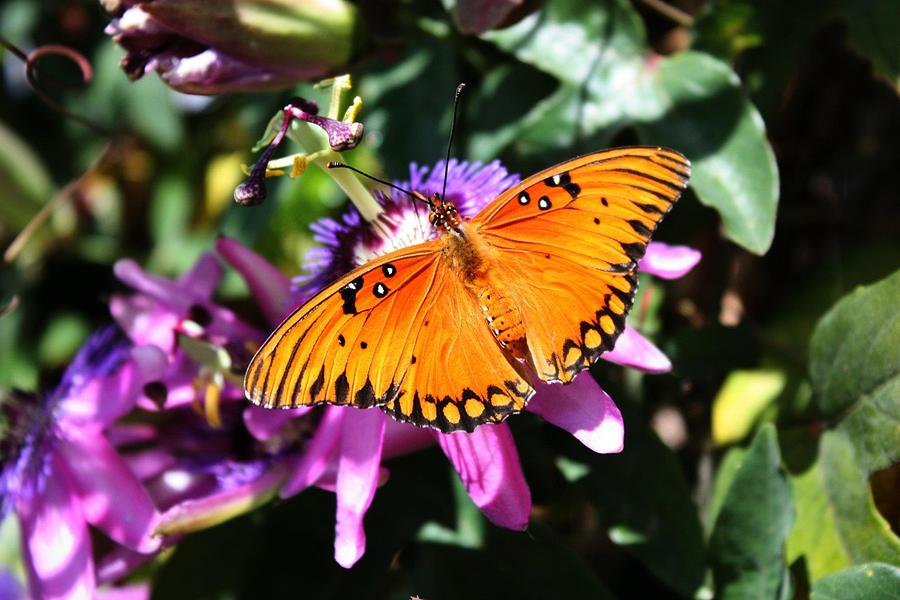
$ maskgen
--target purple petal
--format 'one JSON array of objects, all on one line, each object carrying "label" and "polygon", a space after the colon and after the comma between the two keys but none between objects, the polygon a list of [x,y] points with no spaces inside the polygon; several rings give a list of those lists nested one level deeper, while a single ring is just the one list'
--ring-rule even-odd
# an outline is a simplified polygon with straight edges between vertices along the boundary
[{"label": "purple petal", "polygon": [[471,498],[484,514],[496,525],[510,529],[523,530],[527,528],[531,507],[530,491],[524,477],[512,436],[507,425],[503,423],[496,425],[482,425],[470,433],[436,434],[440,446],[455,468]]},{"label": "purple petal", "polygon": [[620,453],[624,446],[624,426],[621,414],[610,396],[604,392],[590,373],[586,371],[580,374],[569,384],[534,382],[536,393],[527,406],[528,410],[539,415],[547,421],[569,432],[591,450],[600,453]]},{"label": "purple petal", "polygon": [[129,411],[134,405],[145,384],[162,376],[168,364],[165,354],[154,345],[131,349],[131,359],[125,363],[112,375],[96,378],[79,387],[77,393],[62,399],[60,403],[61,414],[65,419],[77,424],[89,424],[108,425]]},{"label": "purple petal", "polygon": [[175,535],[197,531],[211,527],[239,515],[244,514],[267,502],[275,496],[287,473],[283,462],[273,464],[253,480],[199,498],[186,500],[177,504],[165,512],[160,518],[155,530],[156,534]]},{"label": "purple petal", "polygon": [[614,349],[601,354],[601,358],[614,363],[639,369],[649,373],[664,373],[671,370],[672,365],[668,357],[651,342],[630,326],[626,325],[623,332],[616,341]]},{"label": "purple petal", "polygon": [[269,440],[279,433],[284,426],[292,420],[309,412],[314,407],[303,407],[287,410],[267,409],[254,405],[250,405],[244,411],[242,415],[245,425],[253,437],[261,441]]},{"label": "purple petal", "polygon": [[15,575],[8,571],[4,568],[0,567],[0,600],[25,600],[26,598],[22,585]]},{"label": "purple petal", "polygon": [[20,518],[23,556],[32,596],[36,598],[93,598],[95,586],[90,536],[60,454],[55,451],[51,459],[52,473],[47,477],[43,493],[36,496],[28,505],[21,507]]},{"label": "purple petal", "polygon": [[275,324],[281,321],[285,311],[290,292],[290,280],[276,268],[267,261],[235,240],[225,237],[221,237],[216,242],[216,250],[243,278],[256,302],[269,322]]},{"label": "purple petal", "polygon": [[334,461],[341,435],[343,421],[350,409],[345,407],[329,406],[324,409],[324,413],[313,437],[286,484],[281,488],[280,497],[286,498],[296,494],[310,486],[315,484],[325,471],[330,462]]},{"label": "purple petal", "polygon": [[79,494],[85,519],[105,532],[114,540],[125,546],[140,552],[152,552],[159,548],[159,540],[150,536],[158,515],[150,498],[123,460],[105,438],[91,431],[69,431],[60,437],[58,443]]},{"label": "purple petal", "polygon": [[386,415],[378,410],[361,410],[348,414],[344,419],[337,479],[337,504],[335,546],[335,559],[342,567],[349,568],[360,559],[365,549],[365,533],[363,527],[363,518],[372,501],[378,481],[386,419]]},{"label": "purple petal", "polygon": [[660,242],[651,242],[648,246],[645,254],[639,263],[639,269],[644,272],[655,275],[664,279],[677,279],[689,272],[702,258],[701,252],[687,246],[670,245]]},{"label": "purple petal", "polygon": [[106,431],[106,437],[112,445],[117,447],[151,442],[158,437],[158,431],[153,425],[136,423],[117,423],[110,426]]},{"label": "purple petal", "polygon": [[382,454],[384,459],[411,453],[435,444],[436,440],[431,430],[426,429],[399,422],[392,419],[387,419],[384,443]]}]

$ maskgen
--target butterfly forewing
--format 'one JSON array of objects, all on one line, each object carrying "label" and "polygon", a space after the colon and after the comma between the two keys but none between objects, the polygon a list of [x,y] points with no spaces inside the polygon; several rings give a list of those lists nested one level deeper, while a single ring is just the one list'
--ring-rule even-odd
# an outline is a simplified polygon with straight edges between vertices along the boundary
[{"label": "butterfly forewing", "polygon": [[597,359],[602,352],[611,349],[622,330],[636,290],[636,268],[655,229],[686,186],[691,166],[681,154],[667,149],[648,147],[632,147],[598,152],[565,162],[531,177],[504,193],[472,221],[499,255],[494,265],[495,276],[509,296],[517,301],[525,327],[531,366],[542,380],[567,382]]},{"label": "butterfly forewing", "polygon": [[494,342],[476,303],[445,264],[437,240],[396,251],[360,267],[327,288],[288,317],[262,345],[248,367],[243,386],[249,399],[265,407],[289,408],[324,403],[350,405],[360,408],[378,406],[399,420],[446,431],[470,430],[482,423],[500,421],[509,414],[522,410],[533,392],[519,364]]}]

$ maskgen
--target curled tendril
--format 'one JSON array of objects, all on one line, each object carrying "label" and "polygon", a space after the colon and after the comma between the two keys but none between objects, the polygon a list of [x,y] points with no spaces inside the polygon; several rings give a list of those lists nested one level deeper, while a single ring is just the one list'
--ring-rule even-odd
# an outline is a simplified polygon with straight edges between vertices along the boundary
[{"label": "curled tendril", "polygon": [[[89,84],[93,76],[92,68],[87,58],[75,49],[61,45],[50,44],[39,47],[27,53],[4,38],[0,37],[0,44],[24,63],[26,71],[26,78],[34,93],[43,103],[53,110],[86,126],[103,136],[109,136],[109,131],[89,118],[74,112],[65,107],[52,98],[41,88],[41,84],[61,90],[83,87]],[[81,81],[75,82],[64,82],[44,74],[39,77],[38,62],[48,56],[54,56],[66,58],[77,66],[81,75]]]}]

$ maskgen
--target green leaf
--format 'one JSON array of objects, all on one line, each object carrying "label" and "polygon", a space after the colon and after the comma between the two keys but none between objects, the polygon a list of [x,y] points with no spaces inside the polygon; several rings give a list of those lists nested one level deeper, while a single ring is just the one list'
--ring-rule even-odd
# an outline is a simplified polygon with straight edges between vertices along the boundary
[{"label": "green leaf", "polygon": [[641,19],[628,2],[622,0],[586,5],[568,0],[548,1],[545,9],[504,30],[487,33],[483,36],[521,61],[557,78],[561,84],[552,94],[535,103],[534,108],[514,125],[503,126],[498,132],[475,134],[476,157],[486,159],[485,154],[513,141],[520,152],[544,155],[563,150],[570,154],[593,150],[608,143],[624,127],[635,126],[643,143],[669,146],[683,152],[694,164],[693,186],[701,202],[716,209],[721,215],[726,236],[753,252],[763,254],[772,242],[779,187],[777,167],[759,114],[744,95],[737,77],[727,65],[704,53],[687,52],[661,60],[647,48]]},{"label": "green leaf", "polygon": [[889,387],[896,385],[900,374],[900,305],[900,271],[878,283],[859,289],[838,302],[821,320],[814,331],[811,343],[810,372],[813,382],[816,405],[824,415],[834,415],[846,410],[855,403],[866,397],[884,399]]},{"label": "green leaf", "polygon": [[728,66],[708,55],[694,52],[685,52],[662,60],[656,74],[657,84],[667,99],[667,113],[653,122],[642,122],[637,125],[643,143],[665,145],[678,149],[691,159],[693,167],[691,184],[701,203],[716,209],[721,216],[726,236],[756,254],[764,254],[772,243],[779,190],[779,179],[774,154],[766,138],[765,127],[760,115],[743,93],[738,78]]},{"label": "green leaf", "polygon": [[821,579],[812,586],[810,600],[896,600],[900,586],[900,569],[892,565],[877,563],[869,563],[855,566]]},{"label": "green leaf", "polygon": [[793,520],[793,510],[790,486],[780,463],[780,455],[774,427],[768,424],[761,427],[735,473],[718,514],[710,541],[710,547],[717,598],[775,598],[785,582],[784,544]]},{"label": "green leaf", "polygon": [[644,562],[650,571],[683,596],[692,596],[703,583],[704,565],[703,534],[697,511],[675,455],[658,438],[627,403],[619,403],[627,426],[627,441],[623,452],[614,456],[578,455],[577,461],[589,464],[591,471],[575,483],[583,488],[605,518],[611,540]]},{"label": "green leaf", "polygon": [[812,581],[856,563],[872,561],[900,564],[900,541],[875,506],[869,487],[869,476],[900,461],[900,360],[900,350],[896,343],[900,326],[896,301],[900,287],[900,271],[875,284],[858,290],[838,302],[817,325],[811,344],[810,368],[817,406],[826,414],[845,412],[846,416],[821,437],[815,462],[797,470],[792,482],[795,491],[799,518],[787,544],[790,560],[804,557]]},{"label": "green leaf", "polygon": [[4,198],[0,205],[0,237],[11,236],[27,224],[41,206],[50,200],[54,187],[49,174],[40,159],[27,144],[11,129],[0,122],[0,188],[4,193]]},{"label": "green leaf", "polygon": [[856,0],[852,2],[847,2],[843,12],[849,27],[849,41],[852,48],[871,61],[875,71],[888,80],[895,89],[900,88],[900,24],[900,11],[892,3],[879,0]]}]

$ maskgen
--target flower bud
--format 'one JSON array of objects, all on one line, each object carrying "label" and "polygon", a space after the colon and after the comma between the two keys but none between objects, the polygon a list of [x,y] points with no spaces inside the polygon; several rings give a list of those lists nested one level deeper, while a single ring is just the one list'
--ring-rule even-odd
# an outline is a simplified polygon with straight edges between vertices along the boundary
[{"label": "flower bud", "polygon": [[137,79],[152,71],[158,71],[165,82],[179,91],[200,94],[214,94],[227,91],[282,87],[300,80],[318,78],[333,73],[350,61],[353,55],[357,14],[354,5],[344,0],[149,0],[141,2],[126,0],[103,0],[105,7],[115,15],[106,31],[127,51],[121,65],[131,79]]}]

